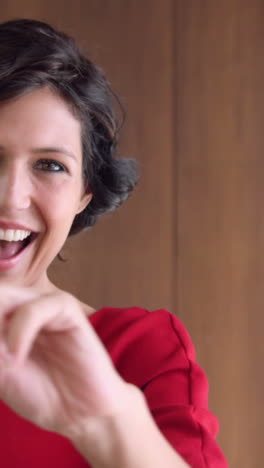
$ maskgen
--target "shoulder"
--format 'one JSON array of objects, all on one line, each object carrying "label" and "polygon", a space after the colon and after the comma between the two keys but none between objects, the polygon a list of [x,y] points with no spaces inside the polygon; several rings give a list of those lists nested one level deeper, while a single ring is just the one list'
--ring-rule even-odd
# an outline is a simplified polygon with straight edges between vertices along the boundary
[{"label": "shoulder", "polygon": [[119,308],[103,307],[89,318],[99,336],[110,354],[115,365],[123,377],[142,388],[152,379],[158,376],[171,374],[169,378],[177,380],[178,392],[173,395],[174,405],[178,396],[179,404],[191,403],[187,399],[197,400],[195,395],[199,395],[199,403],[203,402],[206,407],[207,401],[208,382],[206,375],[196,361],[195,348],[189,333],[180,319],[167,309],[159,309],[151,311],[140,307]]},{"label": "shoulder", "polygon": [[219,428],[218,419],[210,411],[208,407],[209,386],[207,377],[204,371],[196,361],[195,348],[189,333],[180,319],[167,309],[159,309],[151,311],[138,307],[122,308],[104,307],[88,318],[92,324],[108,351],[117,370],[124,379],[140,388],[144,394],[147,403],[156,423],[163,434],[190,465],[196,467],[214,466],[214,468],[227,467],[223,454],[215,441]]},{"label": "shoulder", "polygon": [[93,314],[88,317],[90,321],[103,340],[114,345],[120,337],[125,343],[126,339],[131,345],[134,341],[142,343],[147,341],[148,346],[157,344],[157,339],[159,343],[166,344],[168,338],[172,340],[174,344],[178,344],[185,354],[192,358],[195,358],[195,350],[190,336],[187,330],[181,321],[176,316],[166,309],[159,309],[151,311],[143,308],[134,306],[125,308],[104,307],[98,310]]},{"label": "shoulder", "polygon": [[118,333],[126,332],[128,334],[143,336],[152,340],[156,337],[160,339],[167,337],[168,333],[183,346],[190,355],[195,358],[195,350],[190,336],[184,325],[176,315],[166,309],[150,310],[135,306],[125,308],[103,307],[88,317],[91,323],[103,337],[110,339],[112,336],[116,337]]}]

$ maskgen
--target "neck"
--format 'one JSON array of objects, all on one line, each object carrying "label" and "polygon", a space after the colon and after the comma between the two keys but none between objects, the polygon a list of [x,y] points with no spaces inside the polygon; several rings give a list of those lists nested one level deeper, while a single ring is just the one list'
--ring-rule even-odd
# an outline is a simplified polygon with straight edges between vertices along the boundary
[{"label": "neck", "polygon": [[59,289],[58,287],[57,287],[52,283],[48,277],[46,271],[42,276],[38,278],[33,281],[28,281],[24,282],[20,280],[14,278],[8,277],[10,278],[1,278],[0,276],[0,282],[6,283],[11,285],[20,287],[31,288],[36,290],[41,294],[47,294],[55,291]]}]

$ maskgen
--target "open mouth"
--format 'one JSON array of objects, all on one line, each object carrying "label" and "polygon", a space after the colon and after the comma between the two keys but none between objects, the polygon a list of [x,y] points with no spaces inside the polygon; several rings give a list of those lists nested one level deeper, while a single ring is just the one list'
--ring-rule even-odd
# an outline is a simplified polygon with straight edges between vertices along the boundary
[{"label": "open mouth", "polygon": [[17,241],[12,241],[0,240],[0,261],[3,260],[8,260],[15,257],[23,251],[31,244],[33,243],[36,238],[38,234],[39,233],[36,233],[32,232],[26,239]]}]

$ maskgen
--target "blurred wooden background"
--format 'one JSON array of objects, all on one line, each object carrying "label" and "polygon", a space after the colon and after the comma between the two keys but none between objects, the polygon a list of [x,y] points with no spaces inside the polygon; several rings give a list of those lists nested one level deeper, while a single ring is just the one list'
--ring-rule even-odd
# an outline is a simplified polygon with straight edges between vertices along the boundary
[{"label": "blurred wooden background", "polygon": [[119,210],[104,218],[90,231],[70,240],[64,250],[68,263],[55,262],[51,269],[51,276],[56,282],[96,308],[104,306],[141,306],[149,309],[166,308],[178,315],[187,327],[196,346],[198,361],[207,372],[210,385],[210,407],[220,420],[221,426],[218,441],[225,453],[231,468],[263,468],[262,439],[264,414],[262,400],[264,390],[263,365],[263,346],[264,216],[262,207],[264,178],[263,99],[263,77],[264,3],[260,0],[156,0],[127,1],[117,0],[10,0],[1,2],[0,20],[27,17],[45,20],[75,36],[91,56],[106,70],[127,108],[128,115],[120,148],[121,155],[139,159],[142,174],[141,181],[134,194]]}]

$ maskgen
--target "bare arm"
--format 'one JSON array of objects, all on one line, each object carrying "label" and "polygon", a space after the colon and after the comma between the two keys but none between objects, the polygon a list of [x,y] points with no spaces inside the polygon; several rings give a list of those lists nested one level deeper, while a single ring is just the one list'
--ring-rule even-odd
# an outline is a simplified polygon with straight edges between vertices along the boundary
[{"label": "bare arm", "polygon": [[94,468],[159,468],[163,467],[170,468],[187,468],[189,467],[177,453],[159,430],[148,408],[143,395],[137,387],[131,385],[131,397],[125,410],[116,415],[102,421],[94,420],[94,424],[89,420],[89,425],[84,422],[83,427],[78,429],[78,434],[71,439],[75,447]]}]

